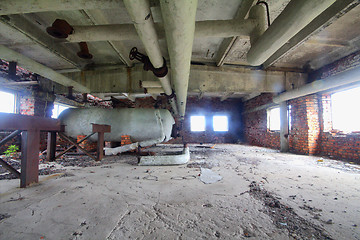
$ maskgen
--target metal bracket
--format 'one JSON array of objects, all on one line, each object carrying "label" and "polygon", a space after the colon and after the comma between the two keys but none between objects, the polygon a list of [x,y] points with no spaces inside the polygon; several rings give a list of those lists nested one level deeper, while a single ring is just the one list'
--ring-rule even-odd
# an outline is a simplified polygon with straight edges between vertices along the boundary
[{"label": "metal bracket", "polygon": [[168,68],[167,67],[165,58],[163,58],[163,66],[159,68],[155,68],[152,64],[148,56],[145,55],[139,52],[138,51],[136,47],[133,47],[130,52],[129,56],[130,60],[134,60],[135,59],[143,63],[144,63],[143,69],[146,71],[150,71],[149,70],[153,72],[155,76],[161,78],[166,76],[168,72]]}]

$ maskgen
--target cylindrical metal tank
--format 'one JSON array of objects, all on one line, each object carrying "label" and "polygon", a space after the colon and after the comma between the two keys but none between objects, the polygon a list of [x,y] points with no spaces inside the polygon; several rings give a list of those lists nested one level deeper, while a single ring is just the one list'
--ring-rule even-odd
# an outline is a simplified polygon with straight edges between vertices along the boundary
[{"label": "cylindrical metal tank", "polygon": [[[152,140],[162,138],[167,142],[171,137],[171,133],[174,122],[175,123],[174,119],[169,111],[165,109],[144,109],[132,108],[112,109],[90,108],[69,108],[61,113],[59,117],[61,124],[66,125],[65,130],[65,135],[76,138],[77,135],[88,135],[92,133],[92,123],[111,125],[111,133],[105,133],[105,141],[116,141],[120,143],[122,135],[130,135],[132,142],[138,142]],[[90,138],[90,140],[97,141],[97,136],[95,135]]]}]

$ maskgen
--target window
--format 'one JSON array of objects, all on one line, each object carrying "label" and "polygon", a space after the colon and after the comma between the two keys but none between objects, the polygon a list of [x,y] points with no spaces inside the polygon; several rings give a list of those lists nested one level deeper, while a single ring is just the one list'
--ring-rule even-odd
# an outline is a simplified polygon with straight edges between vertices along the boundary
[{"label": "window", "polygon": [[205,116],[191,116],[190,119],[191,131],[205,131]]},{"label": "window", "polygon": [[267,128],[272,131],[279,131],[280,129],[280,107],[275,107],[277,108],[272,108],[267,111]]},{"label": "window", "polygon": [[62,111],[65,111],[63,110],[70,108],[63,105],[55,104],[54,103],[54,108],[52,112],[53,114],[52,113],[52,118],[58,118],[58,117]]},{"label": "window", "polygon": [[332,121],[333,129],[339,130],[345,132],[360,131],[360,108],[358,105],[360,102],[360,87],[335,93],[331,95],[331,99]]},{"label": "window", "polygon": [[213,116],[213,130],[216,131],[228,131],[228,117],[226,116]]},{"label": "window", "polygon": [[0,91],[0,112],[9,113],[15,113],[15,98],[14,94],[8,93],[9,92],[4,92]]}]

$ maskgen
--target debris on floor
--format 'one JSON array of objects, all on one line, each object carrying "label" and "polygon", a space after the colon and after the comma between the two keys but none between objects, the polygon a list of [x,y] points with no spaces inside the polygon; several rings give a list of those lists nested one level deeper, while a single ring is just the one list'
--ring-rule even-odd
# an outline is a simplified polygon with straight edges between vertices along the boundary
[{"label": "debris on floor", "polygon": [[201,168],[200,181],[201,181],[206,184],[211,184],[219,181],[222,180],[223,177],[219,175],[211,170],[206,168]]}]

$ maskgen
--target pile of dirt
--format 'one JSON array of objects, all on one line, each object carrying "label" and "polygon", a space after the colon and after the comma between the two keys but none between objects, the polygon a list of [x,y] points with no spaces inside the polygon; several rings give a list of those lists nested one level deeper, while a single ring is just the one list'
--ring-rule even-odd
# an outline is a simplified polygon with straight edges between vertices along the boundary
[{"label": "pile of dirt", "polygon": [[264,203],[264,207],[263,212],[270,216],[277,228],[287,229],[290,237],[297,239],[332,239],[325,231],[324,229],[304,219],[297,215],[293,209],[281,203],[278,198],[274,196],[269,192],[264,189],[261,185],[254,181],[248,186],[250,187],[249,194],[256,199],[260,200]]}]

